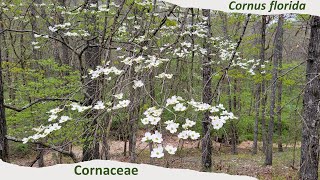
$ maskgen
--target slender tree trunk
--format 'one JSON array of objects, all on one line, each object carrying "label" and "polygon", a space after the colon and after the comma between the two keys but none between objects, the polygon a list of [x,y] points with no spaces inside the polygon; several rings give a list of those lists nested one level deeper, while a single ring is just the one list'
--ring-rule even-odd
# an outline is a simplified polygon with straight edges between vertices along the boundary
[{"label": "slender tree trunk", "polygon": [[283,18],[280,17],[283,15],[279,15],[278,26],[276,31],[275,40],[274,56],[273,63],[272,79],[271,84],[270,106],[270,118],[268,128],[267,145],[266,154],[265,165],[272,165],[273,143],[274,120],[275,114],[275,108],[276,94],[277,86],[278,70],[278,66],[279,60],[281,57],[283,43],[282,45],[283,29],[282,30],[283,25]]},{"label": "slender tree trunk", "polygon": [[[238,152],[237,148],[238,140],[238,133],[237,124],[236,120],[232,119],[230,120],[231,122],[232,134],[231,138],[232,150],[232,154],[237,154]],[[238,88],[238,82],[237,78],[234,78],[234,86],[233,103],[233,108],[234,112],[238,114],[238,102],[237,98]],[[240,112],[239,113],[240,115]]]},{"label": "slender tree trunk", "polygon": [[[70,58],[70,52],[68,48],[65,44],[61,43],[62,55],[61,60],[64,65],[70,65],[71,59],[70,60],[71,56]],[[62,16],[59,12],[58,17],[59,23],[62,24],[64,23],[64,19],[63,14]],[[58,0],[60,6],[65,7],[66,7],[66,0]],[[69,41],[67,37],[64,37],[64,41],[67,45],[69,42]]]},{"label": "slender tree trunk", "polygon": [[[254,136],[252,148],[252,154],[257,154],[258,149],[258,145],[259,127],[260,107],[261,101],[261,82],[259,82],[255,84],[254,100],[255,121],[254,126]],[[258,30],[262,31],[261,30],[261,26],[262,22],[258,20],[253,28],[253,32],[254,34],[258,34]],[[261,42],[262,38],[260,35],[259,37],[255,38],[254,44],[258,46],[261,46]],[[257,73],[260,74],[261,72],[261,60],[257,68]],[[258,54],[254,56],[258,56],[256,57],[257,59],[259,55]],[[260,50],[261,52],[261,47]],[[260,51],[259,53],[261,53]]]},{"label": "slender tree trunk", "polygon": [[[278,92],[277,96],[277,117],[278,123],[277,121],[278,135],[278,150],[279,152],[283,152],[282,141],[282,128],[281,111],[282,93],[282,81],[280,78],[277,83],[277,88]],[[282,65],[283,41],[283,31],[284,16],[282,15],[279,16],[279,21],[283,21],[278,25],[279,36],[277,40],[277,45],[275,51],[275,55],[274,57],[278,59],[279,68],[278,69],[278,74],[281,75],[282,70]]]},{"label": "slender tree trunk", "polygon": [[300,179],[305,180],[318,180],[319,149],[319,124],[320,120],[319,111],[320,87],[320,77],[319,79],[320,68],[320,17],[314,15],[311,20],[311,31],[307,63],[306,76],[306,81],[307,83],[305,89],[303,103],[302,135],[301,148],[300,175]]},{"label": "slender tree trunk", "polygon": [[[202,143],[202,171],[211,171],[212,165],[212,144],[210,132],[210,117],[209,119],[210,112],[206,111],[203,118],[202,125],[202,131],[204,138],[203,136]],[[203,58],[202,62],[203,74],[203,98],[203,102],[209,104],[213,103],[212,102],[211,81],[212,69],[210,64],[209,63],[211,60],[209,55],[210,53],[210,47],[207,41],[205,39],[204,46],[207,50],[207,55]],[[209,39],[211,36],[210,10],[203,10],[203,15],[208,18],[207,19],[206,26],[207,24],[207,33]]]},{"label": "slender tree trunk", "polygon": [[[136,151],[136,139],[138,122],[140,105],[139,105],[140,103],[138,98],[139,96],[139,90],[138,90],[131,88],[130,95],[131,106],[129,108],[129,151],[130,161],[131,163],[135,163],[137,158]],[[132,69],[134,69],[133,66]]]},{"label": "slender tree trunk", "polygon": [[[278,26],[279,35],[278,39],[276,39],[275,53],[274,58],[277,58],[278,60],[279,67],[278,70],[278,74],[281,75],[282,63],[283,44],[283,27],[284,19],[283,15],[280,15],[279,17],[279,21],[281,21]],[[281,110],[282,92],[282,81],[280,78],[277,83],[278,87],[277,88],[278,92],[277,105],[277,116],[278,122],[277,126],[278,130],[278,150],[279,152],[283,152],[282,141],[282,129],[281,114]]]},{"label": "slender tree trunk", "polygon": [[[261,101],[261,133],[263,145],[262,146],[262,151],[265,152],[266,150],[266,126],[265,117],[266,111],[267,93],[265,92],[266,88],[266,82],[265,75],[263,72],[262,77],[261,90],[262,94]],[[261,64],[263,64],[265,60],[265,51],[266,33],[266,16],[263,15],[262,17],[261,34],[261,39],[260,56],[260,60]]]},{"label": "slender tree trunk", "polygon": [[[5,162],[9,162],[8,147],[8,142],[6,137],[7,133],[7,128],[5,112],[4,101],[4,88],[3,90],[4,83],[2,77],[2,46],[0,42],[0,159]],[[0,31],[2,31],[1,25],[0,27]],[[2,38],[1,35],[0,33],[0,38]],[[1,13],[0,16],[2,16]]]}]

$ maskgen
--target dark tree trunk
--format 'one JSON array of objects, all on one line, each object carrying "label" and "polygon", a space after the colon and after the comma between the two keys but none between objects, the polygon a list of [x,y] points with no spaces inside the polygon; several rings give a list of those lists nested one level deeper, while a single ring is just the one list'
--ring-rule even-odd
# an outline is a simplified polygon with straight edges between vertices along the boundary
[{"label": "dark tree trunk", "polygon": [[[266,111],[267,93],[265,92],[266,88],[266,83],[265,74],[262,74],[261,93],[262,91],[261,104],[261,133],[263,145],[262,146],[262,151],[265,152],[266,148],[266,126],[265,117]],[[266,34],[266,16],[262,16],[261,33],[261,39],[260,56],[260,60],[261,64],[263,64],[265,60],[265,52]]]},{"label": "dark tree trunk", "polygon": [[[92,120],[94,121],[90,121],[85,125],[84,130],[83,139],[84,137],[83,152],[83,157],[82,161],[88,161],[94,159],[99,159],[100,157],[99,146],[99,142],[98,123],[96,119]],[[87,81],[87,86],[86,90],[87,96],[85,103],[86,106],[94,104],[101,96],[101,92],[99,90],[100,84],[98,80],[93,80],[89,78]],[[99,47],[88,47],[85,53],[85,64],[87,69],[95,69],[100,63],[101,56],[100,54]],[[97,16],[93,15],[87,17],[89,25],[95,26],[93,32],[97,32],[96,21]],[[97,113],[95,110],[87,114],[87,119],[92,119]],[[98,0],[88,0],[88,4],[98,4]],[[97,42],[88,41],[88,45],[96,44]],[[83,74],[88,71],[84,71]],[[97,10],[97,8],[94,9]]]},{"label": "dark tree trunk", "polygon": [[[138,98],[140,94],[139,89],[135,89],[131,87],[130,96],[131,106],[130,104],[129,111],[129,125],[128,129],[129,135],[129,151],[130,161],[131,163],[135,163],[137,158],[136,151],[136,146],[138,126],[139,111],[140,107],[140,102],[139,98]],[[133,74],[134,73],[134,69],[135,68],[131,67],[132,69],[131,73]]]},{"label": "dark tree trunk", "polygon": [[[282,128],[281,111],[282,93],[282,81],[280,78],[277,83],[277,92],[278,90],[277,99],[277,117],[278,141],[278,150],[279,152],[283,152],[282,141]],[[277,40],[277,45],[275,51],[275,55],[274,57],[278,59],[278,64],[279,66],[278,71],[278,75],[281,75],[282,69],[282,62],[283,56],[282,58],[283,50],[283,31],[284,16],[282,15],[279,16],[279,21],[281,21],[283,22],[278,25],[279,36]]]},{"label": "dark tree trunk", "polygon": [[[2,55],[1,50],[2,52],[1,42],[0,45],[0,159],[5,162],[9,162],[8,149],[8,142],[6,138],[7,132],[6,118],[5,114],[4,99],[4,88],[3,90],[4,83],[2,77]],[[0,31],[2,31],[1,27],[0,26]]]},{"label": "dark tree trunk", "polygon": [[[202,124],[202,131],[204,138],[203,136],[202,143],[202,171],[211,171],[212,165],[212,144],[210,132],[210,120],[209,116],[211,112],[207,111],[204,114]],[[204,44],[204,48],[208,49],[207,50],[207,55],[203,58],[202,62],[203,74],[203,98],[203,102],[209,104],[213,103],[212,102],[211,81],[212,70],[211,66],[209,63],[211,60],[209,55],[210,53],[210,47],[207,41],[205,40]],[[210,14],[210,10],[203,10],[203,15],[208,18],[206,24],[207,22],[207,33],[209,39],[211,36],[211,31]]]},{"label": "dark tree trunk", "polygon": [[137,106],[136,98],[132,98],[136,95],[133,94],[137,94],[136,93],[134,89],[132,93],[131,91],[131,96],[129,97],[132,97],[131,100],[132,105],[129,108],[129,150],[130,162],[135,164],[137,156],[136,153],[136,140],[137,128],[138,112],[136,106]]},{"label": "dark tree trunk", "polygon": [[307,180],[318,180],[319,149],[319,110],[320,88],[320,77],[319,79],[320,68],[320,17],[313,16],[311,20],[311,33],[310,38],[308,55],[306,73],[306,81],[307,83],[305,89],[303,103],[302,135],[301,148],[300,176],[300,179]]}]

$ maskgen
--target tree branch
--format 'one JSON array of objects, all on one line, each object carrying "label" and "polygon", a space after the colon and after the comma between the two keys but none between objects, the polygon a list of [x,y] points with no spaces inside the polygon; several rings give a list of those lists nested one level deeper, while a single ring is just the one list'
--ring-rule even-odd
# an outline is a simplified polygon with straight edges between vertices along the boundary
[{"label": "tree branch", "polygon": [[[70,157],[75,163],[79,162],[79,160],[75,154],[71,151],[70,152],[62,149],[58,147],[51,146],[47,144],[41,143],[43,142],[30,141],[26,143],[29,143],[39,145],[40,145],[44,147],[58,152],[64,155],[66,155]],[[16,142],[20,142],[22,143],[23,141],[19,139],[13,137],[7,136],[6,135],[6,139],[10,141]]]},{"label": "tree branch", "polygon": [[19,108],[7,105],[4,105],[4,107],[15,111],[18,112],[19,112],[23,111],[36,104],[41,102],[48,101],[64,101],[79,102],[79,101],[73,99],[63,98],[41,98],[43,99],[38,99],[33,102],[32,102],[29,104],[21,108]]}]

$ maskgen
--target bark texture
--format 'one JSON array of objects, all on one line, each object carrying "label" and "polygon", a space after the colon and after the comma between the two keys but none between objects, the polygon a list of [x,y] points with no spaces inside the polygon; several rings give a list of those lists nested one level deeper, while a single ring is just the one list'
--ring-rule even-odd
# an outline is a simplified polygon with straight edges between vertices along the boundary
[{"label": "bark texture", "polygon": [[[204,138],[203,136],[202,143],[202,171],[211,171],[212,163],[212,144],[210,132],[210,117],[209,119],[210,112],[206,111],[203,118],[202,125],[202,131]],[[210,53],[209,45],[205,40],[204,45],[204,46],[207,50],[207,54],[203,59],[202,65],[203,71],[203,102],[209,104],[213,103],[212,102],[211,81],[212,70],[211,66],[209,63],[211,60],[209,55]],[[211,34],[210,29],[211,31],[210,16],[210,10],[203,10],[203,15],[208,18],[207,21],[207,30],[208,38],[210,38]]]},{"label": "bark texture", "polygon": [[[2,57],[1,50],[2,52],[1,43],[0,45],[0,159],[5,162],[9,162],[8,151],[8,142],[6,137],[7,133],[7,129],[4,103],[4,91],[3,87],[4,83],[2,77]],[[0,31],[2,31],[1,27],[0,26]]]},{"label": "bark texture", "polygon": [[307,63],[306,76],[306,81],[307,83],[305,89],[303,103],[303,113],[302,132],[301,151],[300,174],[300,179],[307,180],[318,180],[319,149],[319,110],[320,88],[320,77],[319,79],[320,68],[320,17],[313,16],[311,20],[311,31]]},{"label": "bark texture", "polygon": [[[282,113],[281,109],[282,95],[282,80],[278,78],[277,83],[277,120],[278,140],[278,150],[279,152],[283,152],[282,141],[282,121],[281,117]],[[278,76],[280,76],[282,71],[283,50],[283,37],[284,31],[283,27],[284,21],[284,16],[282,15],[279,16],[279,21],[281,21],[278,26],[278,30],[279,36],[277,40],[277,45],[275,51],[275,58],[277,58],[278,64]]]}]

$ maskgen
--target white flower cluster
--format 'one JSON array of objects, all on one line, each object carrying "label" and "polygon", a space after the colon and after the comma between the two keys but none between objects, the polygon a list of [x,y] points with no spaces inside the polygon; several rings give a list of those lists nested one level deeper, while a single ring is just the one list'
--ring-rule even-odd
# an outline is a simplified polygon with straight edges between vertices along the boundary
[{"label": "white flower cluster", "polygon": [[128,106],[130,104],[130,100],[123,100],[119,101],[117,105],[115,105],[112,109],[114,110],[124,108]]},{"label": "white flower cluster", "polygon": [[133,86],[131,86],[135,89],[136,89],[145,85],[144,84],[141,80],[134,80],[133,82]]},{"label": "white flower cluster", "polygon": [[188,130],[183,130],[182,132],[178,134],[178,138],[181,139],[188,139],[189,137],[193,140],[197,140],[200,136],[200,133],[194,132],[196,131]]},{"label": "white flower cluster", "polygon": [[97,102],[93,107],[93,109],[100,110],[105,109],[105,106],[103,102],[101,101],[97,101]]},{"label": "white flower cluster", "polygon": [[69,29],[69,28],[71,25],[71,23],[67,22],[63,24],[57,24],[53,26],[49,26],[48,28],[51,32],[55,32],[59,30],[60,29]]},{"label": "white flower cluster", "polygon": [[[41,138],[43,138],[50,134],[52,132],[61,129],[61,128],[60,124],[68,121],[72,119],[68,116],[61,116],[58,122],[45,126],[41,126],[37,128],[33,128],[37,133],[33,135],[22,139],[23,143],[26,143],[32,139],[33,140],[37,140]],[[56,108],[49,111],[50,115],[48,121],[50,122],[58,119],[58,115],[56,115],[64,109]]]},{"label": "white flower cluster", "polygon": [[165,124],[167,124],[166,129],[172,133],[172,134],[177,132],[177,128],[178,129],[180,124],[178,123],[176,123],[172,120],[168,120],[170,121],[166,121]]},{"label": "white flower cluster", "polygon": [[[174,95],[166,100],[166,107],[173,106],[174,111],[184,111],[188,108],[183,104],[188,104],[195,111],[209,111],[214,115],[209,118],[213,121],[211,122],[213,129],[217,130],[221,128],[227,120],[232,119],[237,119],[232,112],[226,111],[223,105],[219,104],[215,106],[212,106],[206,103],[201,102],[197,102],[192,99],[191,101],[185,101],[182,97]],[[141,119],[142,124],[146,125],[150,124],[156,126],[161,120],[161,116],[163,112],[163,108],[151,107],[144,112],[145,118]],[[196,121],[193,121],[187,118],[182,126],[183,130],[177,134],[178,138],[186,140],[190,138],[192,140],[196,140],[200,138],[200,133],[197,132],[190,129],[196,125]],[[162,143],[163,139],[162,138],[162,134],[156,130],[156,134],[152,134],[149,132],[145,133],[145,135],[142,139],[143,142],[151,142]],[[167,124],[165,129],[172,134],[177,133],[179,128],[180,124],[173,120],[169,120],[163,123]],[[155,157],[160,158],[164,156],[163,147],[159,145],[151,152],[151,157]],[[166,149],[170,155],[177,150],[171,146]]]},{"label": "white flower cluster", "polygon": [[176,111],[184,111],[188,108],[181,102],[184,101],[180,96],[172,96],[172,97],[167,99],[166,102],[166,106],[173,105],[174,105],[173,108]]},{"label": "white flower cluster", "polygon": [[129,66],[133,65],[134,62],[138,64],[145,60],[146,59],[142,56],[137,56],[139,57],[128,57],[121,61],[122,62],[127,65],[131,65]]},{"label": "white flower cluster", "polygon": [[83,112],[87,110],[92,108],[92,106],[82,106],[79,104],[74,102],[70,104],[71,108],[71,110],[74,110],[72,111],[77,110],[79,112]]},{"label": "white flower cluster", "polygon": [[[114,73],[116,75],[120,75],[123,71],[118,69],[115,67],[114,66],[110,67],[105,67],[105,68],[101,66],[97,66],[96,70],[90,70],[89,73],[91,75],[91,79],[95,79],[99,77],[102,73],[103,74],[106,76],[111,75],[109,74]],[[111,79],[111,77],[108,78]]]},{"label": "white flower cluster", "polygon": [[166,62],[170,60],[168,59],[164,59],[158,58],[155,56],[148,56],[149,59],[145,60],[145,68],[149,68],[150,69],[154,67],[157,67],[164,62]]},{"label": "white flower cluster", "polygon": [[189,104],[195,108],[195,111],[206,111],[212,108],[211,105],[207,104],[208,103],[196,102],[192,99],[190,102],[187,103]]},{"label": "white flower cluster", "polygon": [[[164,150],[162,146],[157,146],[159,147],[154,148],[151,153],[151,157],[154,158],[162,158],[164,155]],[[176,153],[177,149],[178,148],[171,146],[173,145],[167,145],[165,148],[165,149],[168,153],[169,154],[173,155],[174,154]]]},{"label": "white flower cluster", "polygon": [[151,132],[146,132],[145,135],[141,140],[143,142],[149,142],[160,143],[158,144],[162,143],[163,140],[162,135],[162,134],[157,131],[156,130],[154,134],[149,133]]},{"label": "white flower cluster", "polygon": [[149,108],[143,113],[146,117],[142,119],[141,118],[141,122],[145,125],[150,124],[155,125],[159,124],[158,123],[161,119],[160,117],[163,111],[163,109],[159,109],[155,107],[150,107],[152,108]]},{"label": "white flower cluster", "polygon": [[34,49],[40,49],[41,47],[40,45],[39,47],[39,42],[36,41],[32,41],[31,44],[32,45]]},{"label": "white flower cluster", "polygon": [[186,105],[185,107],[183,103],[178,103],[172,108],[176,111],[184,111],[187,109]]},{"label": "white flower cluster", "polygon": [[[144,137],[143,137],[141,141],[144,142],[153,142],[158,144],[158,146],[151,151],[151,153],[150,157],[155,158],[162,158],[164,155],[164,150],[162,146],[163,145],[159,145],[163,142],[162,134],[157,131],[156,130],[154,134],[149,133],[151,132],[146,132]],[[169,154],[175,154],[177,150],[177,148],[172,146],[173,145],[167,145],[165,148],[165,149],[168,153]]]},{"label": "white flower cluster", "polygon": [[106,12],[110,11],[110,9],[106,7],[108,6],[105,4],[103,4],[98,7],[98,11],[102,12]]},{"label": "white flower cluster", "polygon": [[34,34],[34,37],[37,38],[46,38],[46,39],[50,37],[48,35],[44,35]]},{"label": "white flower cluster", "polygon": [[185,124],[182,125],[182,127],[184,130],[178,134],[178,138],[181,139],[186,139],[191,138],[192,140],[196,140],[200,137],[200,133],[195,132],[195,131],[190,130],[188,129],[194,126],[195,126],[196,122],[194,121],[192,121],[187,118]]},{"label": "white flower cluster", "polygon": [[167,99],[166,102],[166,107],[170,105],[174,105],[180,103],[181,101],[185,101],[184,100],[182,97],[174,95],[175,96],[171,96],[173,97]]},{"label": "white flower cluster", "polygon": [[161,79],[165,78],[170,79],[174,76],[171,74],[162,73],[154,77]]},{"label": "white flower cluster", "polygon": [[192,121],[187,118],[186,121],[186,123],[182,125],[183,130],[184,129],[187,129],[192,127],[197,123],[194,121]]},{"label": "white flower cluster", "polygon": [[226,123],[226,120],[233,119],[237,119],[232,112],[228,112],[225,110],[219,115],[221,116],[210,116],[209,118],[212,120],[211,123],[214,129],[218,130],[219,129]]},{"label": "white flower cluster", "polygon": [[148,59],[142,56],[137,56],[139,57],[126,57],[124,60],[120,61],[127,65],[133,65],[133,63],[139,64],[135,69],[136,72],[141,71],[143,69],[150,69],[156,67],[157,67],[164,62],[166,62],[170,60],[168,59],[164,59],[158,58],[155,56],[148,56]]},{"label": "white flower cluster", "polygon": [[70,37],[77,37],[81,36],[82,37],[87,37],[91,35],[86,31],[84,30],[78,30],[78,32],[74,31],[70,32],[72,31],[65,32],[64,35]]},{"label": "white flower cluster", "polygon": [[[210,40],[218,53],[218,57],[219,57],[221,61],[217,61],[217,64],[219,64],[226,61],[227,62],[231,60],[234,53],[235,57],[231,65],[233,67],[239,67],[242,69],[246,70],[249,74],[253,75],[257,74],[253,71],[258,67],[260,60],[256,60],[252,59],[253,60],[249,60],[241,58],[239,52],[235,52],[237,44],[232,42],[232,41],[224,39],[217,37],[211,37]],[[266,64],[262,64],[261,67],[261,74],[265,74],[266,72],[264,69]],[[264,62],[268,64],[268,61]]]}]

